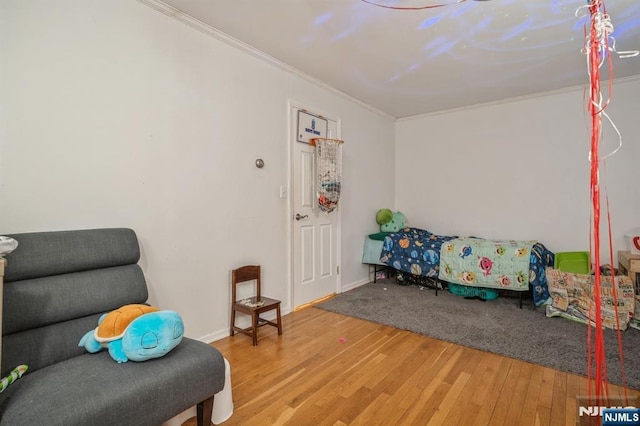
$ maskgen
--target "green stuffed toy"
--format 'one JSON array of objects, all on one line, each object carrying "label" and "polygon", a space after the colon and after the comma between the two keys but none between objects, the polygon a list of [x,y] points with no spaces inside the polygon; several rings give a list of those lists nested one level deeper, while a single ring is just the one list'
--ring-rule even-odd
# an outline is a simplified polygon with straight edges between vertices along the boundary
[{"label": "green stuffed toy", "polygon": [[393,212],[389,209],[382,209],[377,212],[376,216],[376,220],[379,225],[380,223],[380,230],[383,232],[397,232],[407,227],[407,221],[406,217],[403,213],[399,212]]},{"label": "green stuffed toy", "polygon": [[381,225],[385,224],[391,221],[393,217],[393,212],[389,209],[384,208],[386,209],[381,209],[377,212],[376,217],[376,222],[380,225]]}]

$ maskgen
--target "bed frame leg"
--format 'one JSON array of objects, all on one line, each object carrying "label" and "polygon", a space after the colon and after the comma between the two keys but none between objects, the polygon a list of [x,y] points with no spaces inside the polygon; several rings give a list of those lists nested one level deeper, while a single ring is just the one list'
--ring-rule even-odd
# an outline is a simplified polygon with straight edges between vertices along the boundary
[{"label": "bed frame leg", "polygon": [[519,308],[522,309],[523,307],[522,293],[524,292],[520,291],[518,292],[519,294]]}]

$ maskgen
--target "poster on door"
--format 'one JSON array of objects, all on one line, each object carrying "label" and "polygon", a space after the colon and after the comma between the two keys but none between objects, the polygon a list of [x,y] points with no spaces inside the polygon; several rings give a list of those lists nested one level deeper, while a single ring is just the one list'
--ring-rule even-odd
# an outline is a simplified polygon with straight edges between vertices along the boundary
[{"label": "poster on door", "polygon": [[310,139],[317,138],[327,138],[328,120],[320,116],[314,115],[302,110],[298,110],[298,123],[297,142],[310,144]]}]

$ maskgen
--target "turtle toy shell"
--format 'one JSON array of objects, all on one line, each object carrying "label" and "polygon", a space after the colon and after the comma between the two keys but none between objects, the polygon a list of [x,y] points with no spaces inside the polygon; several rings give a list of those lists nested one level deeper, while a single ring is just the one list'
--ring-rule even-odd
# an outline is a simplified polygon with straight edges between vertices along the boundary
[{"label": "turtle toy shell", "polygon": [[125,305],[117,309],[110,312],[101,318],[99,325],[95,330],[95,339],[99,342],[108,342],[122,338],[127,328],[131,322],[142,315],[160,310],[156,307],[140,304]]}]

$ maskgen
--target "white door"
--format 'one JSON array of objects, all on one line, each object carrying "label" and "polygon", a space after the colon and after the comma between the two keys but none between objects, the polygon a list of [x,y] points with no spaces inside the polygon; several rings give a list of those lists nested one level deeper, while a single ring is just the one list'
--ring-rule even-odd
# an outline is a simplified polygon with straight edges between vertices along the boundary
[{"label": "white door", "polygon": [[[338,241],[339,207],[331,213],[327,214],[318,209],[315,182],[315,146],[297,141],[297,129],[298,106],[291,106],[290,111],[291,116],[292,174],[292,204],[293,250],[292,254],[293,276],[293,309],[338,292],[339,283],[338,270]],[[340,138],[337,120],[328,119],[328,137]],[[314,114],[313,110],[307,112]]]}]

